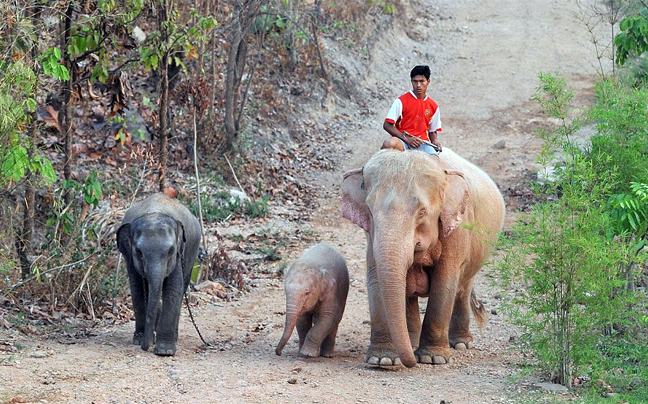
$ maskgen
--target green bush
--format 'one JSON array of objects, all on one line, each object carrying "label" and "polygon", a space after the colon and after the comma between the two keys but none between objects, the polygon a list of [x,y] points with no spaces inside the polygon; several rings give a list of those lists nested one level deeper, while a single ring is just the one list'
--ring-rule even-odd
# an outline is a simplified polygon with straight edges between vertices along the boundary
[{"label": "green bush", "polygon": [[[606,378],[615,370],[615,363],[606,356],[604,347],[613,346],[620,350],[625,346],[617,341],[622,336],[633,335],[636,340],[646,340],[645,330],[637,327],[644,315],[646,296],[629,287],[635,278],[637,265],[645,263],[645,254],[638,251],[634,242],[629,242],[628,233],[620,234],[618,220],[614,217],[609,200],[614,191],[629,183],[623,175],[631,174],[622,165],[626,162],[620,155],[621,147],[606,149],[605,159],[595,159],[603,154],[590,149],[580,150],[570,137],[580,129],[580,120],[571,116],[569,105],[571,98],[564,79],[546,74],[540,76],[541,84],[534,98],[540,101],[546,113],[560,123],[555,130],[542,134],[546,144],[539,161],[557,166],[555,180],[537,188],[541,200],[546,201],[538,204],[514,226],[507,244],[507,254],[500,267],[504,285],[517,288],[518,292],[508,308],[514,319],[525,330],[523,338],[535,355],[540,366],[557,382],[570,387],[574,376],[587,375],[594,382]],[[600,109],[598,116],[607,115],[608,121],[598,120],[599,127],[612,127],[622,124],[613,112]],[[645,374],[648,365],[643,362],[637,365],[637,374]],[[624,154],[630,164],[639,162],[639,156]],[[622,387],[627,387],[627,381],[619,380]],[[607,137],[599,133],[601,143]],[[618,164],[604,164],[613,160]]]}]

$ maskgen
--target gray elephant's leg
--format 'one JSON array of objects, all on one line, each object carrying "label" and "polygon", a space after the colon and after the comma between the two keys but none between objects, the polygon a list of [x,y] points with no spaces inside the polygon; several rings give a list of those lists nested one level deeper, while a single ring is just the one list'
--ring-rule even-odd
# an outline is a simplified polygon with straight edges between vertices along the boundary
[{"label": "gray elephant's leg", "polygon": [[422,325],[421,326],[420,311],[418,301],[418,297],[415,296],[407,298],[406,305],[407,327],[413,349],[417,348],[419,344],[420,337]]},{"label": "gray elephant's leg", "polygon": [[468,349],[472,348],[473,337],[470,331],[470,295],[472,288],[472,281],[468,288],[460,290],[455,298],[454,307],[449,330],[449,342],[451,346],[458,350]]},{"label": "gray elephant's leg", "polygon": [[418,362],[426,364],[444,364],[449,362],[451,353],[448,337],[450,323],[454,302],[454,298],[457,288],[456,281],[444,279],[436,274],[432,274],[430,294],[424,318],[419,346],[415,353]]},{"label": "gray elephant's leg", "polygon": [[313,316],[309,313],[299,315],[296,326],[299,338],[299,350],[301,351],[302,347],[306,340],[308,334],[313,325]]},{"label": "gray elephant's leg", "polygon": [[133,307],[135,318],[135,330],[132,341],[134,345],[141,345],[144,335],[146,315],[146,293],[148,286],[142,277],[133,268],[128,268],[129,280]]},{"label": "gray elephant's leg", "polygon": [[[387,320],[379,284],[378,283],[375,267],[375,261],[368,254],[367,259],[368,268],[367,279],[367,286],[369,301],[371,328],[370,344],[367,350],[364,361],[370,365],[393,366],[401,364],[398,353],[393,345]],[[367,248],[370,249],[371,245]]]},{"label": "gray elephant's leg", "polygon": [[180,271],[173,271],[164,281],[162,297],[163,300],[160,318],[156,328],[156,344],[154,353],[157,355],[168,356],[174,355],[176,351],[177,330],[182,302],[183,290],[183,280]]}]

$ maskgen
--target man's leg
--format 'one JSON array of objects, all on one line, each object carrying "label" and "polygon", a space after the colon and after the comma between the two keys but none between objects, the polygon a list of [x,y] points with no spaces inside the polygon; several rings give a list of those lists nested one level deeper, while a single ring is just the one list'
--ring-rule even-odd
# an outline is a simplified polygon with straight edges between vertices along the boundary
[{"label": "man's leg", "polygon": [[382,145],[381,149],[394,149],[399,150],[404,152],[405,148],[402,141],[401,140],[393,136],[385,140]]}]

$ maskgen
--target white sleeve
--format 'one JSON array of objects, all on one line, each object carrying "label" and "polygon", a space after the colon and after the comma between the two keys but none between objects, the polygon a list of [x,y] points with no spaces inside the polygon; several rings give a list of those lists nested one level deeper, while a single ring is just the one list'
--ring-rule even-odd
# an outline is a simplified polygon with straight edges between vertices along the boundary
[{"label": "white sleeve", "polygon": [[399,97],[393,103],[385,118],[385,120],[392,120],[395,124],[401,118],[402,114],[402,103]]},{"label": "white sleeve", "polygon": [[431,119],[430,122],[429,132],[441,131],[442,130],[440,112],[440,108],[437,108],[436,112],[435,113]]}]

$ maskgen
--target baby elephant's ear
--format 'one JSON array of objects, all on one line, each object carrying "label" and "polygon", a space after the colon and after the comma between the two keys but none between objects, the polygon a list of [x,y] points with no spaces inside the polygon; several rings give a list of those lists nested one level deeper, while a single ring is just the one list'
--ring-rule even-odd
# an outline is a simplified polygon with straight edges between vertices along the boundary
[{"label": "baby elephant's ear", "polygon": [[184,227],[181,221],[177,220],[176,221],[177,228],[176,235],[176,239],[178,251],[180,258],[183,259],[185,250],[186,238],[185,234]]},{"label": "baby elephant's ear", "polygon": [[361,168],[345,173],[342,185],[341,215],[345,218],[364,229],[368,233],[370,230],[370,213],[366,201],[367,192],[364,188],[363,170]]},{"label": "baby elephant's ear", "polygon": [[125,224],[121,225],[117,231],[116,236],[119,251],[124,255],[127,256],[131,253],[131,241],[130,232],[131,226],[129,222]]}]

